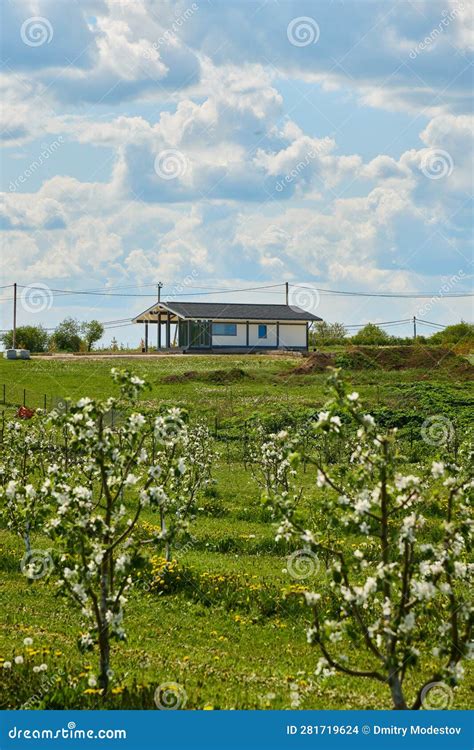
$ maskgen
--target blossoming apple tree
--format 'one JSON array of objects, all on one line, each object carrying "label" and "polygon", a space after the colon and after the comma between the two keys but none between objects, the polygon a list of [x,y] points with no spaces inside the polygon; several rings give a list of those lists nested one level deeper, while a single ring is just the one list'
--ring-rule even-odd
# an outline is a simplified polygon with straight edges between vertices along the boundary
[{"label": "blossoming apple tree", "polygon": [[[166,562],[171,560],[173,546],[179,543],[182,547],[190,538],[190,525],[196,515],[198,493],[212,482],[211,470],[213,457],[210,432],[205,424],[185,425],[182,420],[183,414],[178,410],[174,409],[156,419],[152,451],[153,464],[159,466],[161,501],[159,505],[160,531],[143,543],[164,543]],[[170,424],[174,420],[175,428],[170,430]],[[180,429],[176,432],[179,423]]]},{"label": "blossoming apple tree", "polygon": [[[420,467],[416,474],[406,472],[403,456],[399,452],[396,431],[383,432],[361,406],[357,392],[348,393],[336,373],[331,379],[335,397],[319,415],[316,427],[318,431],[335,432],[353,443],[349,465],[340,467],[328,466],[311,457],[317,472],[317,484],[323,492],[322,511],[327,522],[334,530],[329,548],[325,529],[308,529],[288,494],[274,480],[271,496],[275,510],[282,520],[276,538],[299,539],[306,548],[317,554],[322,553],[328,561],[329,585],[305,593],[306,601],[312,611],[312,624],[307,633],[308,643],[318,646],[321,654],[316,673],[326,676],[336,672],[377,681],[389,686],[393,708],[421,708],[427,689],[441,681],[453,688],[463,675],[462,659],[468,654],[474,612],[468,600],[468,587],[473,568],[467,561],[472,535],[473,453],[469,446],[459,453],[457,462],[433,461],[431,468]],[[443,514],[440,535],[429,533],[426,514]],[[361,535],[361,543],[353,549],[346,544],[348,533]],[[406,678],[411,672],[411,683],[419,681],[409,700]],[[346,655],[343,644],[352,643],[356,648]],[[279,441],[274,439],[273,451],[278,452]],[[288,458],[282,455],[281,462],[285,466]]]},{"label": "blossoming apple tree", "polygon": [[247,463],[262,493],[262,499],[271,506],[278,497],[279,502],[289,503],[291,507],[295,506],[300,494],[296,488],[294,482],[299,455],[297,451],[298,440],[296,436],[291,436],[288,430],[282,430],[277,433],[267,434],[260,423],[253,432],[248,448]]},{"label": "blossoming apple tree", "polygon": [[[150,419],[135,409],[137,397],[145,386],[144,381],[126,371],[112,370],[113,378],[120,387],[120,399],[95,400],[84,397],[66,413],[52,416],[53,425],[66,429],[68,436],[68,451],[71,456],[79,455],[82,460],[73,463],[77,469],[72,473],[59,464],[52,470],[48,497],[56,510],[47,525],[48,532],[61,549],[57,564],[60,574],[59,585],[64,594],[80,607],[87,628],[79,638],[80,649],[89,650],[98,644],[100,654],[99,685],[105,694],[108,688],[111,672],[110,663],[111,639],[123,640],[126,636],[123,623],[126,594],[133,582],[133,571],[140,561],[141,545],[136,532],[143,508],[158,511],[162,519],[179,511],[183,524],[190,504],[186,502],[186,493],[194,482],[183,483],[180,478],[188,475],[183,447],[188,442],[188,432],[180,409],[171,409],[163,415]],[[106,415],[113,408],[130,414],[115,430],[107,422]],[[160,542],[171,544],[178,523],[166,525],[163,520]]]}]

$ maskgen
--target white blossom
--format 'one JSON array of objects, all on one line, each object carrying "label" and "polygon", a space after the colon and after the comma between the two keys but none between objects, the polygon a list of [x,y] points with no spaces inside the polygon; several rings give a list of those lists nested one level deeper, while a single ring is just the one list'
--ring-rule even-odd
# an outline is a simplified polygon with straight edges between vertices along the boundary
[{"label": "white blossom", "polygon": [[439,462],[433,461],[431,469],[432,477],[437,478],[441,477],[444,473],[445,467],[443,462]]}]

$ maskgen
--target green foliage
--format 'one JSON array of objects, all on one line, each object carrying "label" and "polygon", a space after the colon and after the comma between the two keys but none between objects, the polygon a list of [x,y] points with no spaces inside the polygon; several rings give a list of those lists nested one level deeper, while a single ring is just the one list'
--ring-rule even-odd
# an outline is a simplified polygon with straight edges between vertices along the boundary
[{"label": "green foliage", "polygon": [[310,345],[319,346],[331,345],[345,343],[347,332],[343,324],[335,322],[336,323],[331,323],[324,321],[318,321],[310,332],[309,337],[309,341]]},{"label": "green foliage", "polygon": [[[49,337],[47,331],[40,325],[36,326],[21,326],[16,328],[16,347],[26,349],[36,353],[47,351]],[[5,333],[0,337],[6,349],[13,347],[13,329]]]},{"label": "green foliage", "polygon": [[69,317],[60,323],[56,328],[51,338],[57,350],[61,351],[76,352],[80,351],[82,341],[81,336],[81,324],[75,319]]},{"label": "green foliage", "polygon": [[91,351],[95,342],[100,340],[104,332],[104,327],[99,321],[95,320],[81,322],[74,318],[68,317],[57,326],[51,337],[51,343],[55,350],[73,352],[78,352],[82,350]]},{"label": "green foliage", "polygon": [[474,345],[474,324],[462,321],[460,323],[446,327],[445,329],[434,334],[429,338],[429,343],[438,344],[467,344]]},{"label": "green foliage", "polygon": [[372,323],[368,323],[356,334],[351,339],[354,344],[377,345],[383,345],[389,343],[390,337],[383,329]]},{"label": "green foliage", "polygon": [[81,323],[80,329],[82,336],[87,348],[87,351],[91,351],[93,344],[100,340],[102,338],[104,331],[104,327],[99,321],[95,320],[90,320],[92,321]]}]

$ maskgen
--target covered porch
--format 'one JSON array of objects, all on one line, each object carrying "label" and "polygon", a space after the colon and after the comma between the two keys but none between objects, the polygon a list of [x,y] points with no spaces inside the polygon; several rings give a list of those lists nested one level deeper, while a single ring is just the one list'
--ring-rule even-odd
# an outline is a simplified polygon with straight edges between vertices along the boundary
[{"label": "covered porch", "polygon": [[212,322],[208,320],[187,320],[171,309],[164,303],[158,302],[143,313],[133,319],[133,323],[140,323],[144,325],[144,352],[161,351],[193,348],[202,349],[211,348],[212,336]]}]

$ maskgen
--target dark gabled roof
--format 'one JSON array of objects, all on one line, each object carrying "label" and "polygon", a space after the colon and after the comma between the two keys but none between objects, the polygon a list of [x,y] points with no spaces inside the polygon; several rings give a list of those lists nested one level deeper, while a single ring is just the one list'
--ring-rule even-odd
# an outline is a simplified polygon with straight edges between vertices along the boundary
[{"label": "dark gabled roof", "polygon": [[185,318],[216,320],[220,319],[225,320],[259,320],[280,321],[284,320],[293,321],[314,321],[321,320],[321,318],[298,307],[278,304],[251,304],[229,303],[213,303],[164,301],[164,305],[179,316]]}]

